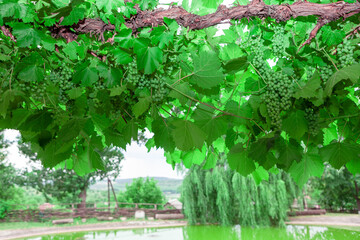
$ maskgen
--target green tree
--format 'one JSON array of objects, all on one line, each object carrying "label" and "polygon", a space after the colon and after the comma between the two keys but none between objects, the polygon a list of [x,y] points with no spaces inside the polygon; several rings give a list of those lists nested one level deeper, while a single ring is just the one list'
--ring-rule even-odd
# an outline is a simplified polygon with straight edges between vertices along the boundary
[{"label": "green tree", "polygon": [[256,174],[245,177],[223,165],[218,165],[211,170],[204,170],[199,166],[193,166],[188,173],[183,182],[182,193],[181,198],[184,205],[184,212],[188,219],[190,224],[204,223],[219,223],[223,225],[228,225],[239,224],[242,226],[284,226],[287,216],[287,212],[294,199],[299,194],[292,193],[288,187],[295,188],[295,183],[287,174],[283,172],[267,175],[268,181],[256,182],[258,174],[267,174],[264,170],[258,169]]},{"label": "green tree", "polygon": [[[157,183],[154,179],[150,178],[147,177],[146,179],[142,178],[138,178],[133,180],[133,181],[130,185],[126,185],[126,189],[124,192],[120,192],[119,197],[119,201],[123,202],[136,203],[148,203],[163,204],[165,199],[165,197],[161,190],[157,185]],[[143,205],[138,206],[141,207],[146,208],[150,206]]]},{"label": "green tree", "polygon": [[5,200],[5,201],[9,200],[13,198],[16,180],[16,176],[17,174],[16,169],[5,161],[5,159],[7,155],[6,148],[7,148],[9,143],[4,138],[3,132],[0,132],[0,190],[1,188],[0,195],[0,200]]},{"label": "green tree", "polygon": [[23,203],[24,194],[22,189],[18,187],[19,180],[18,171],[10,164],[6,162],[7,150],[9,146],[10,142],[4,139],[3,131],[0,131],[0,187],[1,191],[0,192],[0,219],[6,217],[6,213],[9,208],[10,210],[10,205],[21,204]]},{"label": "green tree", "polygon": [[346,168],[336,169],[327,164],[323,176],[320,178],[312,178],[309,184],[312,192],[319,191],[315,200],[322,206],[327,209],[334,210],[352,210],[356,209],[360,212],[360,197],[359,190],[358,186],[360,185],[360,175],[353,176]]},{"label": "green tree", "polygon": [[[100,153],[104,166],[104,170],[98,170],[94,169],[94,172],[85,174],[81,176],[79,175],[72,169],[67,166],[54,168],[45,168],[40,165],[35,165],[29,170],[23,173],[24,177],[22,181],[22,185],[33,187],[43,194],[47,201],[51,201],[52,197],[63,203],[76,203],[80,201],[78,208],[85,207],[87,189],[97,181],[110,178],[115,179],[120,175],[121,168],[120,164],[124,157],[119,148],[112,147],[110,148],[106,148]],[[31,150],[29,145],[24,143],[19,143],[19,147],[22,153],[29,157],[30,157],[32,163],[38,163],[37,157]]]},{"label": "green tree", "polygon": [[[254,173],[258,164],[268,171],[273,165],[290,172],[299,185],[303,185],[311,176],[321,176],[325,160],[338,169],[345,165],[352,174],[359,173],[360,135],[359,105],[360,81],[359,45],[357,35],[359,31],[359,1],[331,2],[327,0],[309,1],[257,1],[235,1],[231,6],[221,6],[218,0],[182,1],[181,6],[173,4],[168,9],[157,9],[159,2],[155,0],[72,1],[68,0],[39,1],[23,0],[9,0],[0,2],[0,129],[18,129],[24,142],[29,142],[44,166],[51,168],[63,163],[81,175],[97,169],[104,170],[100,153],[104,148],[113,145],[126,150],[126,145],[139,138],[138,132],[147,129],[155,135],[145,143],[148,148],[163,148],[170,164],[175,165],[183,160],[187,168],[206,159],[211,159],[214,152],[225,152],[231,168],[245,175]],[[226,29],[219,30],[216,25],[230,22]]]}]

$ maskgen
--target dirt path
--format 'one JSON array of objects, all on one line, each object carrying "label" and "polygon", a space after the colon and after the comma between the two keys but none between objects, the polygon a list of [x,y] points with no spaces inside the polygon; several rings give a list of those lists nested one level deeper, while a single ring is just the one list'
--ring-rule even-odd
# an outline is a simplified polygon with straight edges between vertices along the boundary
[{"label": "dirt path", "polygon": [[334,226],[349,226],[360,227],[360,215],[358,214],[348,214],[350,215],[338,216],[325,215],[315,216],[306,216],[290,217],[288,222],[285,224],[300,225],[313,225]]},{"label": "dirt path", "polygon": [[173,227],[186,226],[188,222],[184,221],[160,220],[155,221],[134,221],[118,222],[102,223],[81,225],[71,226],[38,228],[22,229],[0,230],[0,240],[16,239],[36,236],[43,235],[55,234],[72,232],[89,231],[110,230],[127,229],[131,229],[151,227]]}]

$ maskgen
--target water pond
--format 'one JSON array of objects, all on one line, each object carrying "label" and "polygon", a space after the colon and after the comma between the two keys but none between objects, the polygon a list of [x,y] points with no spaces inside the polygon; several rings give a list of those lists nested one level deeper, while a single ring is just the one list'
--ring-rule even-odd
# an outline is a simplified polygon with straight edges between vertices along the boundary
[{"label": "water pond", "polygon": [[242,228],[239,226],[230,227],[214,226],[191,226],[171,228],[150,228],[127,230],[99,231],[89,232],[64,233],[65,234],[27,238],[27,240],[90,240],[94,239],[101,240],[113,240],[117,239],[126,240],[311,240],[360,240],[360,232],[356,231],[314,226],[292,226],[290,225],[285,228]]}]

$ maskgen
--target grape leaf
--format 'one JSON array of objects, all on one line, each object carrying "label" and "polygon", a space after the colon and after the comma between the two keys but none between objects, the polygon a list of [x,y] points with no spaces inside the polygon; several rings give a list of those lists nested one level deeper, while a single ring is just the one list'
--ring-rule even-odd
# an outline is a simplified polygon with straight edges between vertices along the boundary
[{"label": "grape leaf", "polygon": [[216,86],[223,81],[224,77],[221,69],[221,65],[220,61],[215,53],[210,51],[202,51],[197,55],[193,55],[194,70],[193,75],[191,79],[193,84],[205,89],[209,89]]},{"label": "grape leaf", "polygon": [[105,142],[108,146],[113,145],[121,148],[126,150],[126,147],[127,143],[124,139],[124,135],[120,133],[115,129],[107,128],[102,133],[104,134],[105,138]]},{"label": "grape leaf", "polygon": [[323,144],[326,145],[330,144],[333,141],[338,139],[338,134],[336,126],[332,124],[331,126],[330,124],[330,128],[326,128],[322,130],[324,133],[324,137]]},{"label": "grape leaf", "polygon": [[123,77],[122,72],[120,69],[109,67],[111,68],[106,68],[102,69],[102,72],[98,67],[100,78],[101,76],[104,80],[104,82],[105,86],[109,88],[114,87],[120,84],[120,81],[122,77]]},{"label": "grape leaf", "polygon": [[137,65],[139,70],[144,70],[144,74],[149,74],[153,73],[158,66],[162,63],[163,54],[160,48],[158,47],[149,47],[149,39],[140,38],[135,40],[134,47],[134,51],[137,56]]},{"label": "grape leaf", "polygon": [[133,120],[129,122],[128,122],[125,127],[123,132],[125,141],[128,143],[130,143],[132,139],[135,140],[137,140],[138,136],[138,124]]},{"label": "grape leaf", "polygon": [[300,140],[301,138],[305,133],[308,129],[307,121],[306,121],[304,112],[300,110],[296,110],[298,111],[293,112],[283,121],[282,126],[283,130],[285,130],[289,135],[295,139]]},{"label": "grape leaf", "polygon": [[85,62],[85,63],[76,68],[76,71],[73,77],[72,81],[75,83],[81,83],[81,85],[85,87],[89,87],[93,85],[94,83],[98,81],[99,77],[96,69],[92,67],[90,67],[88,62]]},{"label": "grape leaf", "polygon": [[254,180],[257,185],[259,185],[263,180],[268,181],[269,179],[269,175],[268,171],[265,170],[262,166],[258,166],[252,174]]},{"label": "grape leaf", "polygon": [[226,73],[231,74],[237,73],[238,71],[246,69],[248,67],[249,63],[246,56],[242,57],[240,57],[238,58],[232,59],[226,62],[223,67]]},{"label": "grape leaf", "polygon": [[318,97],[317,92],[316,90],[320,88],[321,84],[320,76],[318,72],[317,70],[308,82],[297,91],[294,95],[295,98],[309,98]]},{"label": "grape leaf", "polygon": [[360,173],[360,161],[358,157],[357,159],[353,159],[349,161],[346,165],[347,169],[355,176],[355,175]]},{"label": "grape leaf", "polygon": [[19,71],[18,78],[26,82],[39,82],[43,80],[44,78],[44,70],[36,65],[29,65]]},{"label": "grape leaf", "polygon": [[77,51],[79,48],[78,44],[74,41],[72,42],[71,42],[67,44],[66,45],[63,49],[63,51],[69,58],[69,59],[73,60],[77,60],[78,57],[77,52]]},{"label": "grape leaf", "polygon": [[67,91],[67,95],[68,94],[70,99],[76,99],[80,97],[85,92],[84,89],[84,88],[79,87],[77,88],[73,88]]},{"label": "grape leaf", "polygon": [[304,154],[303,153],[302,159],[299,163],[294,161],[288,171],[291,175],[300,188],[304,186],[307,182],[310,177],[315,176],[320,177],[322,174],[324,170],[324,165],[319,155],[316,150],[315,152],[308,152]]},{"label": "grape leaf", "polygon": [[84,144],[84,149],[79,149],[78,152],[77,157],[73,158],[74,162],[74,166],[73,167],[74,170],[78,175],[83,176],[88,173],[93,171],[97,169],[105,171],[105,166],[98,152],[97,151],[97,145],[100,144],[100,138],[98,137],[92,137],[89,143]]},{"label": "grape leaf", "polygon": [[252,143],[249,149],[249,151],[248,156],[259,163],[263,164],[266,160],[266,156],[269,150],[274,144],[274,139],[270,138],[261,138],[256,141],[257,142]]},{"label": "grape leaf", "polygon": [[24,122],[20,128],[29,131],[37,132],[47,128],[51,123],[53,119],[50,113],[46,111],[39,111],[34,114],[28,117],[26,121]]},{"label": "grape leaf", "polygon": [[92,122],[93,122],[94,126],[95,126],[99,129],[98,130],[102,131],[108,128],[111,124],[111,120],[107,118],[105,114],[102,115],[92,112],[90,114]]},{"label": "grape leaf", "polygon": [[344,31],[342,30],[337,30],[339,29],[334,30],[329,26],[325,26],[321,28],[322,34],[322,40],[329,46],[340,44],[343,40],[346,35]]},{"label": "grape leaf", "polygon": [[213,114],[213,110],[209,107],[200,105],[197,108],[194,112],[193,116],[192,117],[195,121],[196,125],[198,125],[206,134],[207,132],[207,143],[211,143],[219,137],[226,133],[227,129],[227,123],[224,119],[220,118],[215,118],[217,117]]},{"label": "grape leaf", "polygon": [[206,162],[203,167],[204,170],[208,170],[213,168],[215,167],[217,162],[217,158],[215,154],[213,153],[208,153],[206,158]]},{"label": "grape leaf", "polygon": [[206,153],[206,146],[204,152],[204,146],[202,151],[198,150],[200,149],[195,149],[191,151],[187,152],[183,152],[181,157],[183,161],[184,166],[187,168],[189,168],[194,164],[200,165],[205,159]]},{"label": "grape leaf", "polygon": [[241,175],[246,176],[251,173],[256,169],[256,167],[253,160],[249,158],[248,159],[247,153],[244,149],[242,145],[244,145],[242,143],[238,143],[232,147],[227,156],[229,165],[233,170],[235,170],[241,174]]},{"label": "grape leaf", "polygon": [[[44,167],[48,167],[50,168],[55,166],[71,156],[72,151],[73,147],[73,141],[65,142],[57,140],[54,140],[47,144],[44,150],[43,151],[39,150],[38,151],[38,156],[41,160],[44,166]],[[63,149],[60,152],[59,149]]]},{"label": "grape leaf", "polygon": [[143,114],[149,108],[151,101],[151,97],[146,97],[142,98],[139,98],[139,100],[133,107],[133,112],[137,118]]},{"label": "grape leaf", "polygon": [[333,74],[326,83],[324,93],[326,96],[330,96],[335,85],[341,81],[344,80],[348,79],[354,83],[355,85],[358,81],[360,76],[360,64],[355,64],[341,69]]},{"label": "grape leaf", "polygon": [[302,157],[302,149],[298,143],[294,140],[290,138],[290,141],[279,141],[277,148],[279,152],[278,162],[278,166],[285,170],[286,170],[291,166],[292,162],[296,161],[297,162],[301,161]]},{"label": "grape leaf", "polygon": [[206,134],[197,126],[193,123],[189,121],[185,120],[177,120],[173,122],[172,123],[172,124],[175,128],[172,132],[173,139],[177,148],[181,150],[186,151],[190,150],[195,147],[199,149],[201,149],[203,145],[206,138]]},{"label": "grape leaf", "polygon": [[[154,134],[153,138],[157,147],[161,147],[167,152],[172,152],[175,148],[175,144],[172,138],[171,134],[172,130],[169,125],[170,125],[170,121],[168,120],[158,119],[152,122],[152,131]],[[167,122],[165,125],[165,121]]]},{"label": "grape leaf", "polygon": [[86,10],[84,8],[80,7],[75,7],[77,8],[73,8],[69,15],[64,17],[64,19],[61,23],[61,25],[67,26],[72,25],[78,23],[78,21],[83,19],[85,18],[85,14]]},{"label": "grape leaf", "polygon": [[174,36],[173,33],[167,31],[167,30],[165,26],[160,26],[153,29],[150,35],[152,44],[156,45],[161,49],[165,48],[165,46],[169,46],[174,40]]},{"label": "grape leaf", "polygon": [[127,49],[131,47],[133,47],[134,43],[134,39],[132,37],[132,31],[133,30],[125,28],[127,29],[122,29],[114,38],[114,42],[118,43],[119,46],[123,48]]},{"label": "grape leaf", "polygon": [[164,155],[166,158],[166,162],[172,165],[173,169],[175,169],[175,166],[176,164],[181,162],[181,151],[175,151],[171,153],[167,152],[165,152]]},{"label": "grape leaf", "polygon": [[125,5],[123,1],[115,0],[96,0],[96,6],[97,6],[99,10],[104,10],[105,13],[110,14],[111,14],[113,9],[117,10],[117,8]]},{"label": "grape leaf", "polygon": [[116,86],[118,87],[114,87],[109,89],[110,91],[110,97],[117,96],[121,95],[124,91],[127,88],[124,86]]},{"label": "grape leaf", "polygon": [[37,30],[30,26],[30,25],[22,23],[17,23],[13,24],[13,29],[12,34],[16,37],[17,41],[17,45],[20,47],[27,47],[31,46],[36,47],[40,44],[41,40],[41,33]]},{"label": "grape leaf", "polygon": [[133,59],[130,54],[118,48],[113,51],[112,52],[113,56],[114,54],[115,60],[116,62],[120,64],[127,64],[133,61]]},{"label": "grape leaf", "polygon": [[26,13],[26,9],[24,5],[20,2],[17,0],[8,0],[6,1],[1,1],[0,6],[0,25],[3,25],[3,18],[9,17],[18,18],[22,18],[24,17]]},{"label": "grape leaf", "polygon": [[137,55],[137,63],[139,70],[143,69],[145,74],[150,74],[154,72],[159,66],[162,62],[163,54],[160,48],[156,47],[147,47],[147,49],[144,53],[140,54]]},{"label": "grape leaf", "polygon": [[330,144],[321,148],[320,150],[320,154],[324,160],[329,162],[333,167],[338,169],[349,162],[350,161],[354,159],[359,159],[360,150],[360,146],[357,144],[352,144],[344,142],[337,142]]}]

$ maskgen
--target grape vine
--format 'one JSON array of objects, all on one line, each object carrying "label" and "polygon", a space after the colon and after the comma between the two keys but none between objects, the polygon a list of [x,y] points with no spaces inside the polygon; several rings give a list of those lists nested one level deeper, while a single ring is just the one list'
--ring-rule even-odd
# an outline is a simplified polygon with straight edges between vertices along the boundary
[{"label": "grape vine", "polygon": [[[32,1],[0,1],[0,129],[18,129],[47,167],[66,166],[84,174],[103,167],[98,152],[105,147],[112,145],[124,148],[147,129],[155,135],[145,143],[148,148],[163,148],[168,162],[176,166],[184,158],[187,167],[206,159],[206,169],[214,168],[218,159],[216,152],[224,152],[231,168],[244,175],[254,173],[257,182],[266,178],[266,171],[278,168],[288,171],[300,186],[311,176],[320,176],[324,160],[336,168],[345,166],[354,174],[358,173],[359,145],[360,48],[358,38],[360,3],[297,2],[285,4],[276,0],[270,5],[255,0],[248,5],[218,6],[212,1],[183,2],[181,7],[173,5],[166,9],[157,8],[157,1],[111,1],[107,4],[101,1],[52,1],[51,5],[36,4]],[[222,23],[223,29],[211,27]],[[312,170],[306,166],[318,166]]]}]

